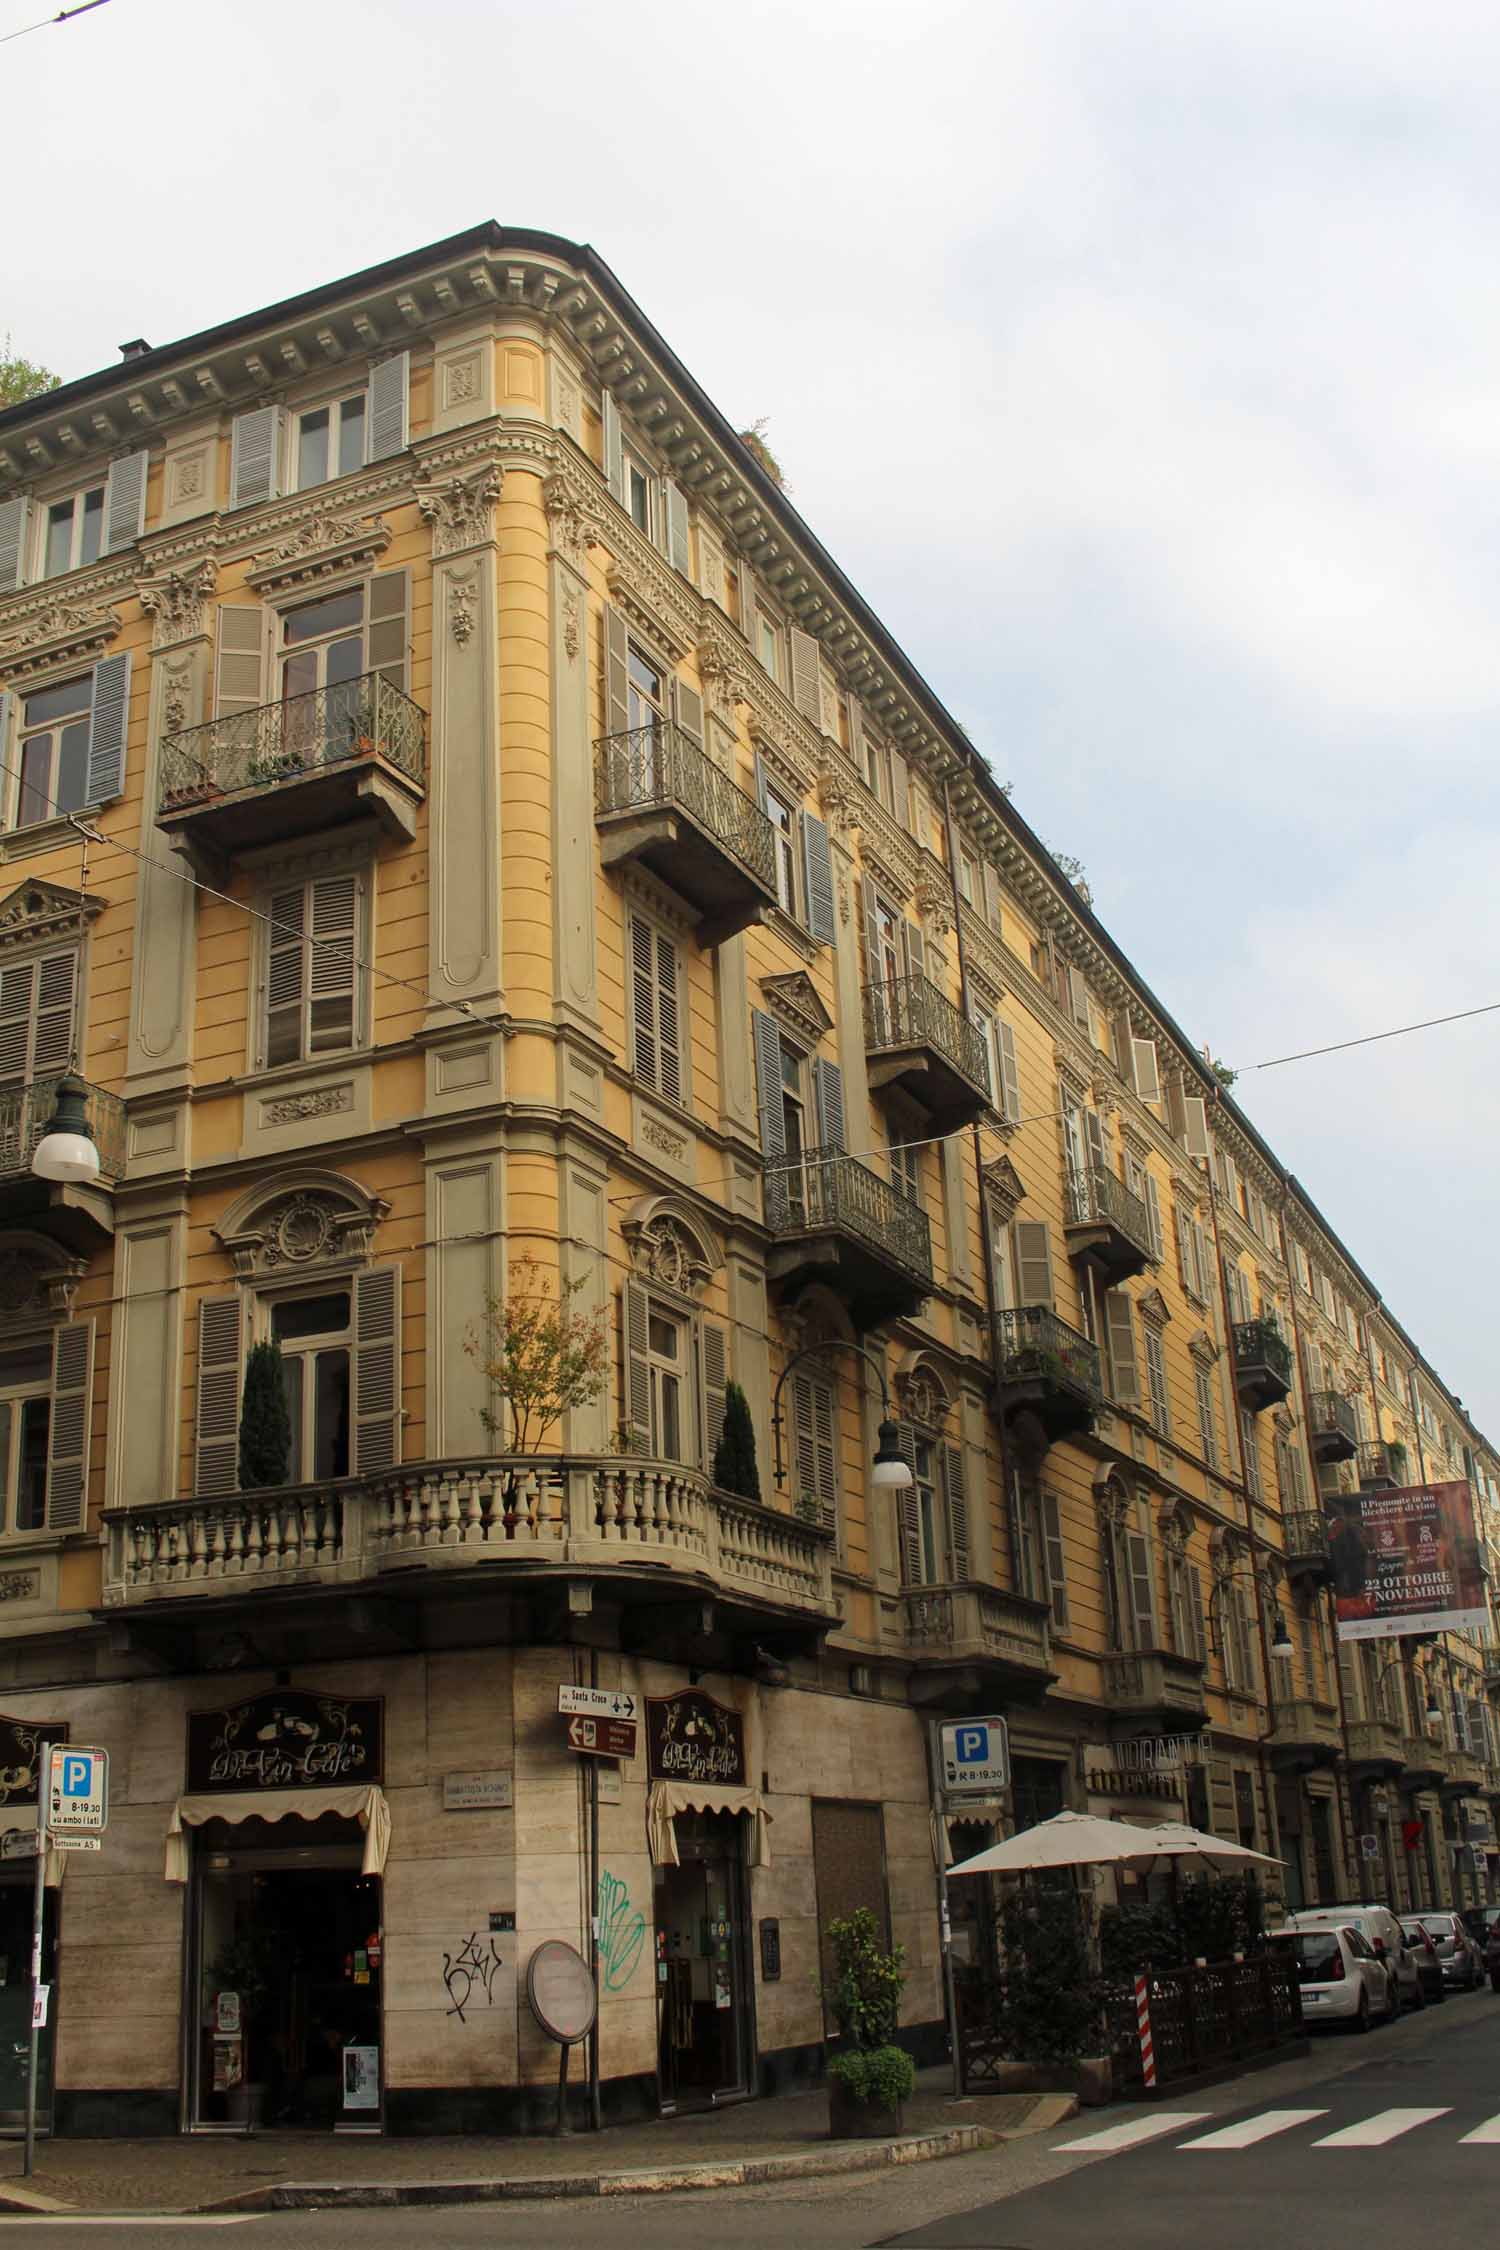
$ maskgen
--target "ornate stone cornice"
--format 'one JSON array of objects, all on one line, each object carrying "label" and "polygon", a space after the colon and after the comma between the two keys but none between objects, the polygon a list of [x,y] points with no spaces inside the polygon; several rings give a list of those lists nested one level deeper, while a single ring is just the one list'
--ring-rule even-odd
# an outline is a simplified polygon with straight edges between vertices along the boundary
[{"label": "ornate stone cornice", "polygon": [[1025,1197],[1024,1182],[1007,1154],[984,1165],[982,1177],[985,1195],[998,1224],[1008,1223]]},{"label": "ornate stone cornice", "polygon": [[391,530],[382,515],[341,515],[325,509],[300,522],[267,556],[257,559],[246,573],[247,582],[259,593],[271,595],[318,583],[340,573],[370,568],[391,542]]},{"label": "ornate stone cornice", "polygon": [[785,739],[768,731],[755,716],[751,718],[749,731],[753,752],[799,799],[811,791],[814,778],[813,771]]},{"label": "ornate stone cornice", "polygon": [[760,989],[768,1007],[789,1024],[794,1031],[816,1045],[832,1026],[832,1019],[806,971],[795,971],[761,979]]},{"label": "ornate stone cornice", "polygon": [[555,473],[545,479],[542,489],[543,502],[547,515],[551,546],[576,570],[583,571],[594,535],[593,522],[577,480],[565,474]]},{"label": "ornate stone cornice", "polygon": [[1171,1312],[1159,1289],[1154,1287],[1145,1291],[1137,1301],[1137,1308],[1143,1320],[1154,1326],[1163,1327],[1171,1320]]},{"label": "ornate stone cornice", "polygon": [[1212,1367],[1220,1358],[1220,1347],[1206,1330],[1200,1328],[1188,1341],[1188,1349],[1193,1358],[1203,1367]]},{"label": "ornate stone cornice", "polygon": [[31,679],[42,673],[75,664],[91,663],[119,635],[120,619],[115,610],[56,599],[46,607],[26,618],[0,646],[0,678],[13,682]]},{"label": "ornate stone cornice", "polygon": [[0,951],[19,950],[37,943],[79,936],[104,909],[105,899],[31,878],[0,898]]},{"label": "ornate stone cornice", "polygon": [[457,475],[443,483],[417,484],[413,490],[420,513],[432,526],[433,554],[436,559],[487,543],[494,535],[494,508],[501,494],[503,475],[500,465],[491,459],[467,474]]},{"label": "ornate stone cornice", "polygon": [[616,557],[607,566],[606,579],[611,600],[630,623],[675,664],[683,659],[694,644],[694,628],[677,602],[661,599],[663,573],[653,572],[642,574]]},{"label": "ornate stone cornice", "polygon": [[198,636],[205,631],[205,607],[217,583],[217,563],[206,555],[195,562],[137,582],[136,593],[143,609],[153,620],[152,646],[155,651]]}]

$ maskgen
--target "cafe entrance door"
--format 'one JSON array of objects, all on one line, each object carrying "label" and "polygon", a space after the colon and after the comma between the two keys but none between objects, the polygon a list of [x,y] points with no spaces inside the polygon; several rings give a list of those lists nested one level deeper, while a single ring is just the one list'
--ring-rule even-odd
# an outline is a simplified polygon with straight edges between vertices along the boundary
[{"label": "cafe entrance door", "polygon": [[745,2097],[750,2093],[753,2046],[747,1876],[744,1859],[743,1818],[734,1814],[682,1812],[674,1819],[679,1866],[659,1866],[655,1872],[655,1897],[660,2099],[665,2115]]}]

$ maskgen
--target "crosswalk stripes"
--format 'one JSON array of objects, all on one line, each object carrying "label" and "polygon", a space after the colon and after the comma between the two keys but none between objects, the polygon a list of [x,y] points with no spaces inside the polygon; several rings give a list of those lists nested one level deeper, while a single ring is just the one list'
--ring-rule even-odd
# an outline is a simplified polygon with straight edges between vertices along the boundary
[{"label": "crosswalk stripes", "polygon": [[1500,2114],[1486,2120],[1477,2127],[1461,2136],[1459,2145],[1500,2145]]},{"label": "crosswalk stripes", "polygon": [[1383,2147],[1416,2127],[1450,2114],[1450,2107],[1430,2108],[1397,2107],[1385,2110],[1315,2141],[1312,2145],[1319,2148],[1360,2148]]},{"label": "crosswalk stripes", "polygon": [[1306,2109],[1273,2109],[1182,2143],[1183,2150],[1194,2151],[1233,2150],[1249,2147],[1301,2124],[1309,2123],[1328,2114],[1325,2108]]},{"label": "crosswalk stripes", "polygon": [[1183,2128],[1204,2122],[1209,2112],[1155,2112],[1058,2145],[1053,2153],[1069,2153],[1083,2151],[1098,2153],[1118,2152]]},{"label": "crosswalk stripes", "polygon": [[[1186,2135],[1172,2153],[1230,2153],[1255,2149],[1259,2144],[1317,2126],[1332,2116],[1328,2107],[1271,2108],[1213,2127],[1211,2112],[1155,2111],[1053,2145],[1052,2154],[1113,2155],[1180,2133]],[[1401,2106],[1384,2109],[1301,2142],[1302,2147],[1323,2150],[1382,2148],[1423,2127],[1450,2118],[1457,2145],[1500,2147],[1500,2112],[1459,2133],[1460,2120],[1451,2106]],[[1205,2125],[1212,2129],[1195,2133],[1189,2129]]]}]

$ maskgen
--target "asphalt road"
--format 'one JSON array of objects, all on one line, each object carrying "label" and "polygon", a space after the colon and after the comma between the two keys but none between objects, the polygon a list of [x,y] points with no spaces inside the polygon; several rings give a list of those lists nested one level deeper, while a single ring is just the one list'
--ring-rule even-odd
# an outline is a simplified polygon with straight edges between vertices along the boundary
[{"label": "asphalt road", "polygon": [[[1260,2250],[1300,2250],[1304,2243],[1359,2243],[1363,2250],[1469,2250],[1494,2238],[1500,2202],[1500,2001],[1483,1990],[1364,2037],[1322,2035],[1310,2057],[1183,2100],[1088,2113],[1052,2133],[960,2159],[781,2187],[591,2201],[388,2211],[338,2210],[247,2217],[38,2219],[0,2216],[0,2242],[46,2243],[49,2250],[183,2250],[195,2240],[224,2240],[227,2250],[569,2250],[873,2250]],[[1078,2144],[1163,2124],[1165,2115],[1180,2121],[1116,2152]],[[1351,2130],[1358,2145],[1316,2145]],[[981,2099],[955,2112],[983,2121]],[[1466,2138],[1492,2125],[1494,2139]]]}]

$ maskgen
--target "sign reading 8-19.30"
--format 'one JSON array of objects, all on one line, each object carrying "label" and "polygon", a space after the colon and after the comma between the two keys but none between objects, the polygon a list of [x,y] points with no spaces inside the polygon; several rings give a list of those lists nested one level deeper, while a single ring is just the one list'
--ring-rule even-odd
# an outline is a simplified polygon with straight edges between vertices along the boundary
[{"label": "sign reading 8-19.30", "polygon": [[941,1729],[940,1757],[942,1786],[945,1793],[991,1793],[1009,1786],[1010,1774],[1007,1724],[1002,1716],[982,1716],[944,1724]]},{"label": "sign reading 8-19.30", "polygon": [[96,1835],[106,1827],[108,1808],[108,1753],[102,1749],[68,1745],[51,1747],[49,1757],[46,1826],[53,1836]]}]

